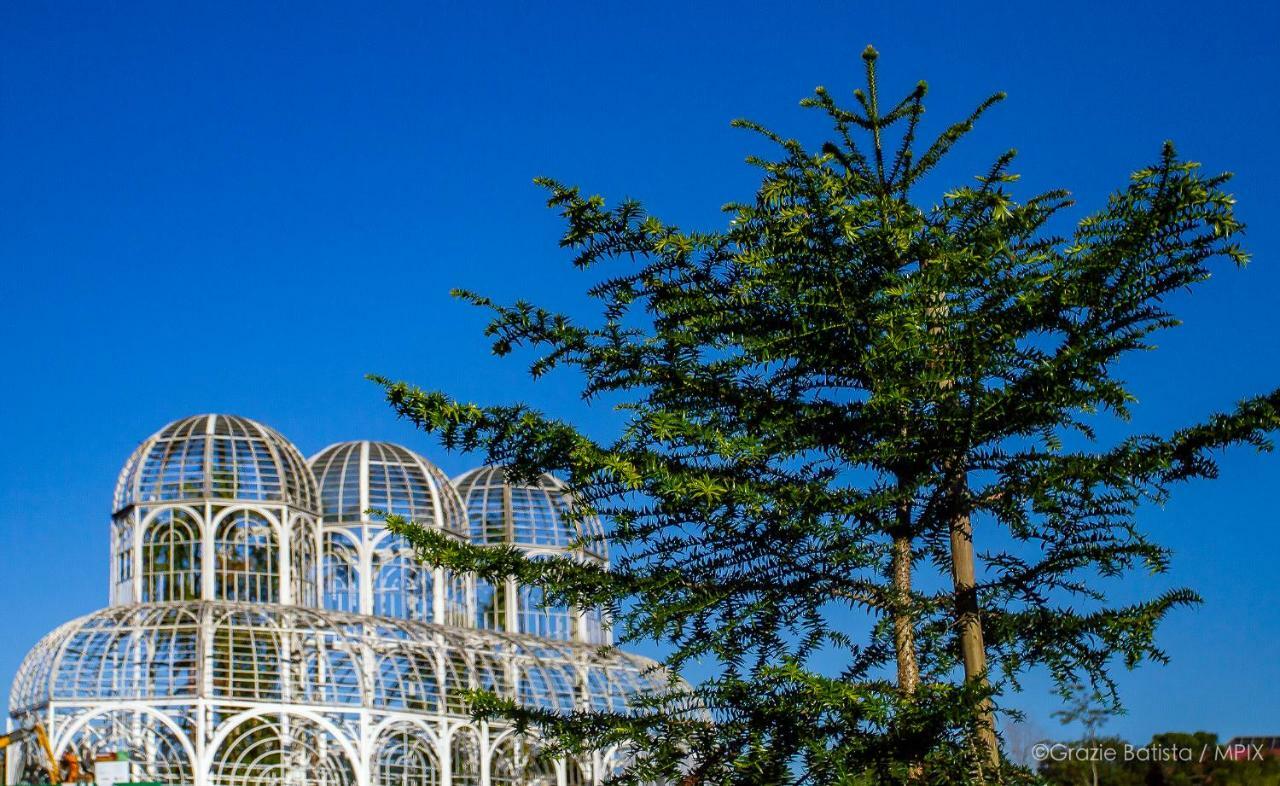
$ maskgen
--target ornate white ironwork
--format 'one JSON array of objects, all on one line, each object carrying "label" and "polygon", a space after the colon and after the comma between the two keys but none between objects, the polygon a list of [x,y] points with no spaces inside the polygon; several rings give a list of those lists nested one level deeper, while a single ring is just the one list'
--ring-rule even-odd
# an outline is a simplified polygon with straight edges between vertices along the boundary
[{"label": "ornate white ironwork", "polygon": [[199,415],[173,422],[142,443],[129,459],[117,483],[112,530],[112,604],[198,599],[317,605],[317,556],[320,550],[317,483],[298,450],[278,432],[246,418],[223,415]]},{"label": "ornate white ironwork", "polygon": [[445,474],[424,458],[401,446],[380,442],[359,441],[333,444],[309,460],[318,480],[322,502],[323,574],[322,602],[325,608],[464,626],[472,623],[474,603],[472,581],[417,561],[412,548],[403,537],[387,530],[373,510],[396,514],[464,539],[469,535],[463,503]]},{"label": "ornate white ironwork", "polygon": [[[511,483],[501,467],[484,467],[469,471],[454,480],[466,508],[473,543],[487,545],[514,545],[532,557],[566,556],[607,565],[607,547],[600,518],[574,509],[573,501],[566,492],[564,482],[546,473],[530,484]],[[604,615],[597,609],[580,609],[549,603],[539,587],[517,585],[513,580],[502,587],[492,587],[478,580],[475,593],[477,601],[476,626],[486,629],[515,632],[556,639],[608,644],[610,636]]]},{"label": "ornate white ironwork", "polygon": [[[626,712],[637,695],[661,688],[665,677],[649,660],[599,646],[605,635],[599,615],[549,608],[533,589],[509,586],[497,594],[469,578],[417,563],[408,547],[366,512],[372,507],[398,513],[457,536],[516,544],[534,554],[573,554],[576,558],[605,560],[603,533],[596,521],[584,539],[559,482],[549,477],[532,487],[512,486],[488,468],[462,477],[462,496],[438,469],[409,450],[385,443],[355,442],[330,446],[307,463],[279,433],[245,418],[209,414],[174,422],[143,443],[128,461],[118,484],[112,521],[112,606],[58,627],[33,648],[17,673],[9,710],[16,724],[44,723],[59,757],[71,750],[87,764],[107,753],[129,759],[133,779],[200,786],[516,786],[573,786],[598,783],[625,760],[625,752],[609,750],[569,759],[545,755],[535,733],[519,737],[502,723],[473,723],[465,708],[465,692],[482,687],[530,706],[566,711],[604,709]],[[7,783],[40,773],[39,752],[25,743],[10,760]],[[484,536],[500,522],[505,536],[499,541]],[[480,526],[468,521],[469,509],[482,515]],[[499,500],[495,509],[472,500]]]}]

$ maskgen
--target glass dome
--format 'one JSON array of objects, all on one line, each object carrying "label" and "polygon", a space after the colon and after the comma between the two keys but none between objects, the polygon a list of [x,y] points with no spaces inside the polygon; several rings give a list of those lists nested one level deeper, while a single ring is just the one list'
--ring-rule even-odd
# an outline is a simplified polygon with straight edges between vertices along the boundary
[{"label": "glass dome", "polygon": [[[612,649],[603,612],[551,605],[536,587],[498,586],[418,562],[413,549],[365,510],[379,508],[414,518],[457,537],[518,544],[533,557],[566,553],[605,561],[603,530],[595,517],[576,525],[563,485],[549,475],[530,487],[506,484],[500,471],[480,470],[461,479],[468,502],[433,464],[402,447],[376,442],[339,443],[313,458],[321,483],[288,439],[260,423],[229,415],[198,415],[168,424],[134,450],[118,480],[111,519],[109,608],[58,627],[35,646],[20,667],[10,698],[10,719],[19,726],[44,725],[58,759],[69,754],[88,773],[108,759],[123,780],[211,786],[600,786],[628,757],[614,746],[567,757],[551,754],[534,729],[517,731],[500,722],[474,723],[465,704],[467,691],[486,688],[526,705],[561,711],[635,711],[638,697],[667,685],[653,662]],[[5,784],[34,780],[46,760],[29,739],[7,749]],[[477,531],[468,526],[468,504],[481,514]]]},{"label": "glass dome", "polygon": [[298,450],[277,431],[247,418],[214,414],[188,417],[169,424],[141,444],[127,461],[117,485],[111,536],[112,604],[205,599],[317,605],[318,566],[321,543],[317,516],[318,494],[314,478]]},{"label": "glass dome", "polygon": [[562,481],[548,473],[541,475],[533,485],[508,483],[504,469],[490,466],[468,471],[454,481],[466,507],[473,542],[486,545],[512,544],[534,553],[557,553],[570,552],[601,561],[607,561],[607,549],[601,520],[595,516],[574,516],[573,504]]},{"label": "glass dome", "polygon": [[421,456],[401,446],[388,442],[354,441],[331,445],[308,460],[319,484],[322,518],[326,525],[337,525],[371,523],[367,510],[376,509],[413,519],[419,523],[467,536],[467,526],[461,500],[445,474]]},{"label": "glass dome", "polygon": [[202,499],[284,503],[305,511],[317,512],[318,496],[314,479],[297,449],[275,430],[249,419],[232,415],[208,414],[189,417],[172,422],[143,442],[128,460],[116,488],[114,510],[118,512],[132,505]]},{"label": "glass dome", "polygon": [[[526,705],[561,711],[590,710],[629,712],[637,695],[665,688],[665,676],[648,659],[593,647],[399,620],[290,607],[197,601],[108,608],[63,625],[40,641],[20,666],[10,700],[10,715],[24,723],[39,717],[48,727],[58,757],[68,748],[89,761],[102,753],[135,752],[141,762],[135,778],[226,786],[390,784],[439,784],[446,761],[456,783],[558,784],[595,782],[612,769],[617,750],[564,761],[539,755],[536,735],[517,739],[500,723],[475,725],[467,712],[465,692],[483,688]],[[300,753],[301,770],[292,771],[289,756]],[[510,782],[498,776],[514,767]],[[209,750],[201,763],[193,751]]]},{"label": "glass dome", "polygon": [[371,509],[393,513],[465,539],[469,533],[461,500],[445,474],[423,457],[399,445],[384,442],[358,441],[339,443],[326,448],[308,460],[319,481],[322,510],[324,579],[321,595],[324,608],[431,622],[470,625],[471,588],[467,578],[418,561],[415,550],[404,537],[388,530]]},{"label": "glass dome", "polygon": [[[601,520],[593,515],[578,515],[562,481],[550,474],[543,474],[532,484],[510,483],[501,467],[481,467],[460,476],[454,481],[467,509],[472,543],[484,545],[514,544],[533,559],[566,555],[607,564],[607,550]],[[541,587],[517,584],[513,579],[497,585],[475,579],[475,623],[478,628],[527,634],[551,639],[606,644],[611,640],[607,615],[600,609],[574,607],[552,601]]]}]

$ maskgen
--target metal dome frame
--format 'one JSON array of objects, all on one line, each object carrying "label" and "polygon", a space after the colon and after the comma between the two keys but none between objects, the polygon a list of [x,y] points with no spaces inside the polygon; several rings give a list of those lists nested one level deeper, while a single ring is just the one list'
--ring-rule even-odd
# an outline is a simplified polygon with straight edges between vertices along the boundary
[{"label": "metal dome frame", "polygon": [[[533,484],[510,483],[503,467],[485,466],[458,475],[453,482],[465,505],[472,542],[479,545],[513,545],[532,558],[567,557],[608,566],[607,548],[603,524],[597,516],[577,513],[565,483],[550,473],[541,474]],[[600,609],[584,609],[549,603],[541,588],[508,581],[498,588],[479,579],[475,580],[476,628],[522,633],[555,639],[604,644],[612,642],[609,621]]]},{"label": "metal dome frame", "polygon": [[[409,544],[397,540],[367,509],[381,507],[462,538],[474,535],[466,504],[453,483],[429,461],[403,447],[367,441],[331,445],[307,462],[287,438],[265,425],[233,415],[199,415],[172,422],[137,447],[119,475],[111,516],[110,606],[60,626],[35,645],[21,665],[10,695],[10,724],[43,723],[58,755],[127,754],[133,777],[196,786],[594,786],[629,761],[629,752],[613,748],[567,759],[546,755],[535,730],[521,735],[504,723],[473,722],[464,703],[465,691],[484,688],[523,704],[566,712],[588,710],[632,712],[636,696],[665,689],[668,677],[654,662],[613,649],[600,611],[549,607],[537,588],[509,585],[496,592],[482,581],[419,564]],[[542,525],[564,527],[570,520],[563,484],[549,475],[533,487],[500,486],[505,529],[517,536],[530,506],[512,504],[521,495],[541,504]],[[341,536],[355,545],[365,583],[351,609],[324,609],[338,566],[325,544]],[[584,551],[560,533],[515,543],[533,557],[561,554],[606,563],[603,529],[597,519],[587,525],[594,544]],[[39,753],[25,741],[10,749],[3,781],[10,784],[38,769]],[[382,576],[390,602],[380,604],[372,584]],[[358,483],[353,501],[344,486],[350,476]]]},{"label": "metal dome frame", "polygon": [[320,485],[323,575],[321,605],[328,609],[466,626],[472,625],[475,604],[473,580],[419,563],[413,547],[403,537],[388,530],[371,509],[400,515],[465,540],[469,530],[461,499],[446,475],[425,458],[398,444],[365,440],[332,444],[307,460]]},{"label": "metal dome frame", "polygon": [[274,502],[286,504],[316,514],[319,508],[316,482],[301,454],[292,443],[272,428],[248,418],[222,414],[205,414],[186,417],[172,422],[142,442],[130,457],[119,476],[114,497],[113,512],[117,513],[132,505],[207,498],[246,502]]},{"label": "metal dome frame", "polygon": [[[557,786],[598,783],[625,760],[625,752],[612,749],[578,759],[539,759],[536,734],[514,740],[511,727],[471,721],[463,693],[483,688],[526,705],[563,711],[588,710],[628,711],[635,696],[665,687],[665,674],[649,659],[588,646],[493,632],[282,605],[193,601],[109,607],[61,626],[41,640],[20,667],[10,700],[10,713],[21,722],[41,721],[49,731],[57,755],[69,749],[84,754],[123,748],[138,753],[145,777],[201,786],[363,786],[475,784]],[[9,775],[34,768],[30,750]],[[293,771],[282,750],[303,756],[299,769]]]},{"label": "metal dome frame", "polygon": [[111,604],[201,599],[318,605],[320,539],[317,483],[297,448],[275,430],[247,418],[217,414],[193,416],[174,421],[143,442],[128,460],[117,481],[111,535]]},{"label": "metal dome frame", "polygon": [[490,465],[467,471],[452,480],[465,505],[473,542],[482,545],[513,544],[532,554],[569,554],[607,564],[608,556],[603,524],[597,516],[571,513],[574,503],[563,481],[551,473],[544,473],[532,484],[509,483],[504,468]]}]

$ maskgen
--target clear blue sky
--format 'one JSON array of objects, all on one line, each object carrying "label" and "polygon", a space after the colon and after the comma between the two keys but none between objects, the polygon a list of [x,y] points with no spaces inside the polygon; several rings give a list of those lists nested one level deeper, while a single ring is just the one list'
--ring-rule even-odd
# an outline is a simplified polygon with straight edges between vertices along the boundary
[{"label": "clear blue sky", "polygon": [[[879,47],[886,94],[929,79],[933,127],[1001,88],[1011,97],[960,151],[950,173],[967,178],[1004,148],[1016,145],[1027,186],[1070,188],[1089,206],[1155,156],[1166,137],[1212,169],[1231,169],[1255,262],[1176,302],[1187,324],[1125,370],[1143,402],[1134,428],[1169,429],[1280,382],[1275,310],[1280,292],[1280,161],[1276,151],[1279,14],[1270,3],[1015,4],[803,3],[521,5],[258,3],[11,3],[0,3],[0,590],[6,599],[0,682],[6,686],[24,651],[51,627],[106,604],[108,504],[118,468],[137,442],[172,418],[206,410],[238,413],[273,424],[309,454],[334,440],[374,438],[404,441],[455,473],[469,466],[395,420],[363,374],[378,371],[489,403],[524,398],[603,429],[609,413],[580,409],[566,379],[527,385],[519,365],[490,358],[480,316],[446,295],[459,284],[506,299],[520,295],[579,312],[581,285],[554,244],[560,227],[529,180],[544,173],[612,197],[639,196],[654,212],[691,228],[716,226],[720,203],[749,195],[755,175],[740,162],[754,144],[727,121],[744,115],[818,143],[823,128],[795,104],[818,83],[846,95],[860,80],[858,54],[869,41]],[[1138,738],[1169,728],[1280,734],[1279,456],[1228,455],[1222,481],[1189,486],[1166,509],[1145,514],[1145,527],[1178,552],[1170,581],[1201,590],[1207,605],[1172,618],[1163,636],[1174,663],[1122,677],[1131,712],[1108,728]],[[1055,730],[1043,684],[1033,679],[1019,702],[1041,727]]]}]

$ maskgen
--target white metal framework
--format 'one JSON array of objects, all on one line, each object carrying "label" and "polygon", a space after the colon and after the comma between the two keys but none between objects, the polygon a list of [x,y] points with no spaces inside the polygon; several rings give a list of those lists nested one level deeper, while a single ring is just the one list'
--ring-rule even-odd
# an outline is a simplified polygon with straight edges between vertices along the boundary
[{"label": "white metal framework", "polygon": [[499,467],[483,467],[461,474],[454,482],[466,506],[473,541],[482,544],[513,544],[535,553],[575,553],[600,562],[608,562],[602,523],[596,516],[574,515],[572,500],[566,495],[564,483],[553,475],[544,474],[532,485],[508,483],[505,471]]},{"label": "white metal framework", "polygon": [[317,605],[317,557],[320,545],[317,484],[301,455],[290,442],[274,430],[245,418],[223,415],[200,415],[173,422],[141,444],[127,462],[116,488],[112,532],[111,604],[199,599]]},{"label": "white metal framework", "polygon": [[[637,695],[662,688],[665,677],[649,660],[599,646],[605,634],[599,615],[547,608],[528,588],[507,587],[498,602],[473,580],[421,564],[366,511],[378,507],[464,537],[477,531],[467,512],[476,509],[487,523],[502,515],[505,539],[536,554],[570,553],[579,558],[604,560],[603,533],[595,522],[590,549],[555,528],[570,526],[563,486],[549,476],[534,487],[510,486],[487,468],[462,477],[463,496],[430,462],[399,446],[370,442],[340,443],[316,454],[310,468],[293,446],[275,431],[245,418],[209,415],[177,420],[143,443],[126,464],[117,488],[112,525],[111,606],[65,624],[42,639],[23,661],[10,696],[14,724],[44,723],[59,757],[70,750],[88,766],[104,753],[127,757],[133,779],[200,786],[572,786],[598,783],[626,760],[626,752],[611,749],[569,759],[545,754],[535,732],[519,736],[502,724],[472,722],[465,708],[466,691],[485,688],[528,705],[565,711],[594,709],[626,712]],[[8,761],[7,784],[39,776],[39,751],[25,744]],[[472,508],[476,492],[500,501],[498,509]],[[535,611],[559,622],[531,624]],[[485,615],[496,624],[474,627]]]},{"label": "white metal framework", "polygon": [[309,461],[319,484],[322,507],[323,573],[322,604],[325,608],[455,625],[468,625],[473,609],[471,582],[440,568],[419,564],[405,538],[387,530],[373,510],[400,515],[466,540],[469,530],[461,499],[445,474],[424,458],[403,447],[389,443],[360,441],[340,443],[324,449]]},{"label": "white metal framework", "polygon": [[[600,518],[575,509],[562,481],[549,474],[541,475],[534,484],[510,483],[502,467],[483,467],[464,473],[453,481],[464,501],[473,543],[486,545],[513,544],[531,557],[566,556],[607,566],[607,547]],[[600,610],[572,608],[548,602],[539,587],[521,586],[510,580],[504,587],[493,587],[480,580],[476,582],[476,626],[484,629],[523,633],[555,639],[605,644],[611,641],[607,621]]]}]

